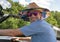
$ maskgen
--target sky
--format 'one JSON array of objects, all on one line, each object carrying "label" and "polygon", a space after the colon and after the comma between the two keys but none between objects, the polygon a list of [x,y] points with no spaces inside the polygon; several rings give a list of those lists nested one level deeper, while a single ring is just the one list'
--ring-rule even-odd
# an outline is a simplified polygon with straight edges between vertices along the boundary
[{"label": "sky", "polygon": [[10,8],[11,8],[11,4],[6,0],[0,0],[0,5],[1,5],[3,9]]},{"label": "sky", "polygon": [[56,11],[60,11],[60,7],[59,3],[60,5],[60,0],[13,0],[13,1],[17,2],[15,1],[19,2],[18,1],[21,3],[19,4],[25,5],[23,6],[30,4],[28,3],[34,2],[39,6],[44,8],[48,8],[48,9]]}]

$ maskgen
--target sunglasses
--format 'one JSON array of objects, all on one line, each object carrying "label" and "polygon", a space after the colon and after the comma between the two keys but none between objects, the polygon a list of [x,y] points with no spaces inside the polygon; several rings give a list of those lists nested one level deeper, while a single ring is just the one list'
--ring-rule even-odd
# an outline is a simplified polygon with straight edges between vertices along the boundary
[{"label": "sunglasses", "polygon": [[31,15],[37,16],[38,13],[43,13],[41,12],[30,12],[26,15],[29,17],[33,16]]}]

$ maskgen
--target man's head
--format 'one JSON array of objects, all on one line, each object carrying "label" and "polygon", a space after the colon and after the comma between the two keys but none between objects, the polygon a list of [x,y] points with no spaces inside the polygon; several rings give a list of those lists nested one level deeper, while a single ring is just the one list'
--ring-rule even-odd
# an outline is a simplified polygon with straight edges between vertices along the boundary
[{"label": "man's head", "polygon": [[49,18],[50,14],[50,10],[46,9],[45,12],[46,10],[46,14]]},{"label": "man's head", "polygon": [[[44,15],[46,16],[47,13],[48,13],[49,11],[47,11],[48,9],[47,10],[43,8],[41,8],[34,3],[31,3],[28,5],[27,10],[29,10],[29,11],[27,11],[26,15],[27,14],[27,17],[29,18],[30,22],[32,22],[37,20],[40,19],[41,20]],[[46,11],[45,10],[46,10]],[[45,12],[45,13],[44,12]],[[44,14],[43,14],[44,13]]]},{"label": "man's head", "polygon": [[42,14],[42,19],[45,19],[49,17],[50,15],[50,11],[48,9],[44,8]]}]

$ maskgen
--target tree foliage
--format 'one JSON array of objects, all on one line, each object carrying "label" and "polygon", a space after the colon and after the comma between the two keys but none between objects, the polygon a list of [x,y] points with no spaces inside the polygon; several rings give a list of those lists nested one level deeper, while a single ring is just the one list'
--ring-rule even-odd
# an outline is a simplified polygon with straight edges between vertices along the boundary
[{"label": "tree foliage", "polygon": [[58,27],[60,28],[60,12],[56,11],[55,12],[54,18],[57,20]]},{"label": "tree foliage", "polygon": [[51,14],[50,17],[45,20],[51,24],[51,25],[58,26],[57,23],[57,21],[54,17],[54,12],[49,13]]},{"label": "tree foliage", "polygon": [[[13,17],[9,18],[2,23],[0,25],[0,29],[7,29],[11,28],[12,29],[19,28],[27,24],[27,22],[22,20],[23,19],[11,18]],[[11,0],[7,0],[12,4],[12,7],[9,9],[4,10],[2,11],[6,14],[18,14],[19,10],[25,9],[26,8],[21,5],[17,3],[19,2],[12,2]]]},{"label": "tree foliage", "polygon": [[[22,21],[24,20],[20,19],[10,17],[10,18],[6,20],[2,23],[0,23],[0,29],[10,29],[8,28],[14,29],[19,28],[25,25],[29,25],[30,23],[31,22]],[[8,0],[11,4],[13,6],[9,9],[4,10],[2,11],[6,14],[18,14],[19,10],[22,10],[26,8],[17,2],[14,2],[10,0]],[[60,12],[54,11],[56,12],[52,11],[51,12],[51,16],[50,17],[46,19],[46,21],[55,26],[56,26],[60,27]]]}]

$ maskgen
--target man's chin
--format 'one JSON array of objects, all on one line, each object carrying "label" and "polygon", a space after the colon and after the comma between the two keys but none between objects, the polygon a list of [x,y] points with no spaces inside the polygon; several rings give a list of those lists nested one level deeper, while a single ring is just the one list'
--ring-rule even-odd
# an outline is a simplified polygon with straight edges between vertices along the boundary
[{"label": "man's chin", "polygon": [[37,20],[35,20],[30,21],[33,22]]}]

